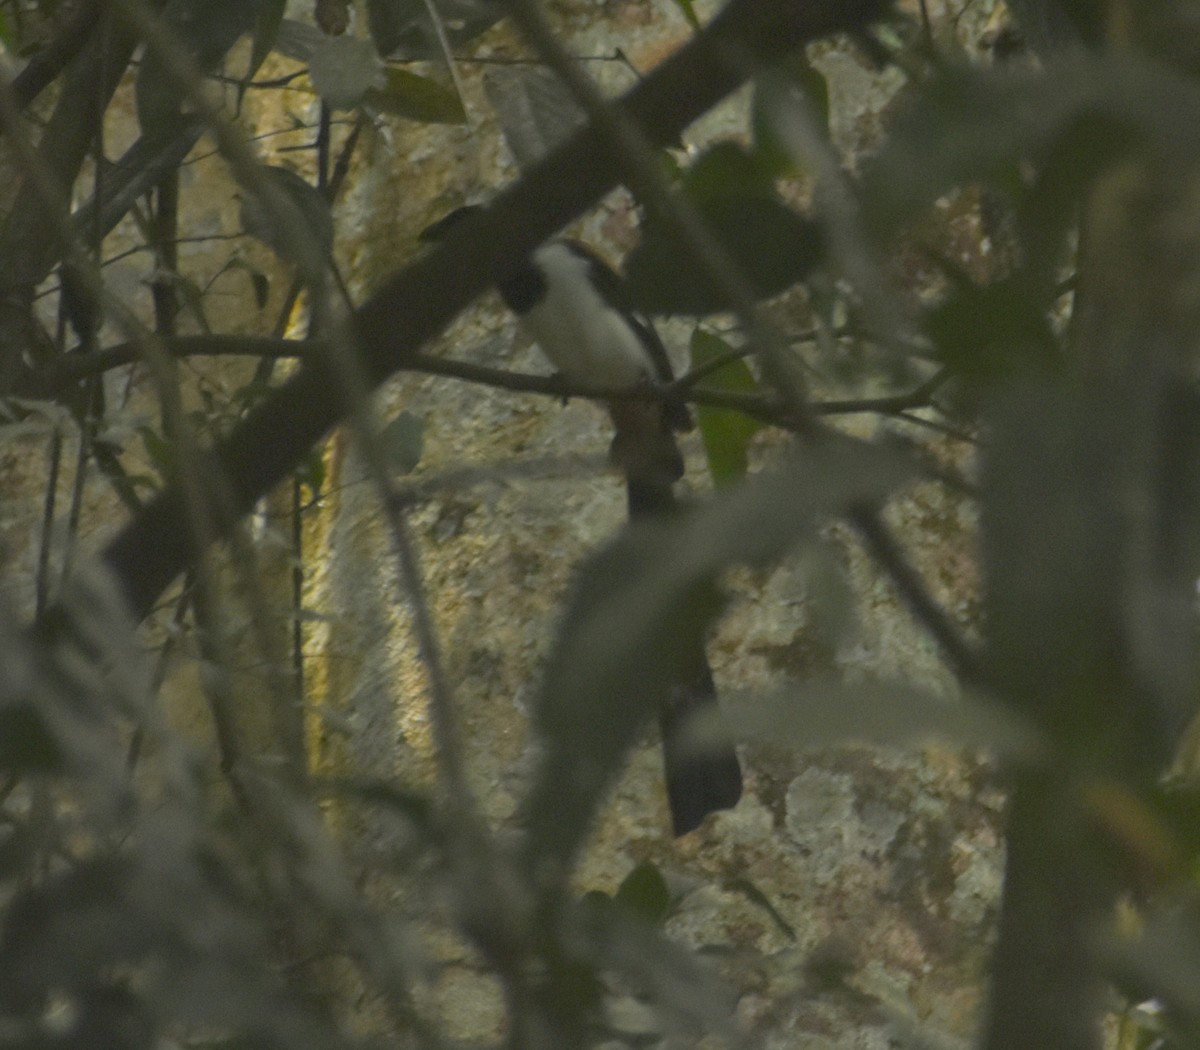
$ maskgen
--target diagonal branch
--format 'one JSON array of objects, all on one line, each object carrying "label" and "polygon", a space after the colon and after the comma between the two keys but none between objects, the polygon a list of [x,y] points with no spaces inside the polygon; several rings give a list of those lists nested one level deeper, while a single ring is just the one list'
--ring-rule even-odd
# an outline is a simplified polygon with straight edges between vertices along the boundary
[{"label": "diagonal branch", "polygon": [[[452,231],[444,242],[388,281],[355,312],[354,324],[366,377],[377,387],[520,258],[616,186],[620,164],[605,146],[605,137],[590,126],[577,133],[499,197],[490,209]],[[766,63],[810,41],[843,29],[859,27],[890,6],[882,0],[732,0],[708,28],[636,86],[620,103],[627,118],[637,122],[651,143],[666,144],[744,81],[751,71],[748,57]],[[329,392],[338,389],[326,368],[311,362],[262,404],[214,451],[238,513],[245,514],[346,414],[347,406]],[[110,542],[104,553],[136,615],[143,617],[169,583],[194,560],[180,487],[172,483]]]}]

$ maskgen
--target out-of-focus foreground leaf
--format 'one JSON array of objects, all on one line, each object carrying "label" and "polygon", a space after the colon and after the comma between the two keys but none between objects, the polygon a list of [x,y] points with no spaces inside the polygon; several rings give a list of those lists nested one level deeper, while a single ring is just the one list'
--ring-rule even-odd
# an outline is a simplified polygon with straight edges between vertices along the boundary
[{"label": "out-of-focus foreground leaf", "polygon": [[735,564],[762,565],[780,557],[811,532],[821,518],[851,506],[876,504],[913,477],[912,465],[903,454],[831,436],[797,454],[784,469],[759,475],[703,507],[669,522],[652,522],[633,528],[589,561],[579,577],[548,665],[533,717],[547,750],[527,804],[528,856],[536,866],[547,862],[551,872],[560,871],[583,839],[599,796],[640,729],[682,671],[686,655],[695,651],[720,604],[718,582],[723,571]]}]

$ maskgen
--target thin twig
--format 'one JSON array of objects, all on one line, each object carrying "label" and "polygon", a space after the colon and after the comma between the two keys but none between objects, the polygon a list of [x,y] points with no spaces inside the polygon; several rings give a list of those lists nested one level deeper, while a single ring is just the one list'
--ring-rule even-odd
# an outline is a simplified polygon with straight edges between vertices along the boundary
[{"label": "thin twig", "polygon": [[915,618],[932,636],[940,647],[948,663],[963,683],[970,686],[982,686],[986,680],[981,656],[931,595],[919,573],[909,561],[888,526],[883,522],[877,509],[859,506],[850,510],[846,516],[860,534],[873,558],[885,571]]},{"label": "thin twig", "polygon": [[49,591],[49,568],[59,471],[61,464],[63,441],[61,431],[56,424],[53,433],[48,456],[49,464],[47,484],[43,508],[41,542],[38,555],[38,564],[36,584],[36,616],[41,617],[48,607]]}]

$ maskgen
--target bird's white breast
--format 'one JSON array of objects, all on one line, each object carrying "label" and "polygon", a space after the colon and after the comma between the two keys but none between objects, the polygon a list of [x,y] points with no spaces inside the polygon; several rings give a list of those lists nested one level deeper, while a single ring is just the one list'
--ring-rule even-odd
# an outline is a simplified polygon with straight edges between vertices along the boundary
[{"label": "bird's white breast", "polygon": [[546,287],[544,297],[522,317],[523,324],[558,371],[575,382],[600,387],[630,386],[654,375],[653,367],[639,338],[620,312],[605,301],[592,284],[589,263],[565,245],[554,243],[542,247],[534,253],[533,260],[544,276]]}]

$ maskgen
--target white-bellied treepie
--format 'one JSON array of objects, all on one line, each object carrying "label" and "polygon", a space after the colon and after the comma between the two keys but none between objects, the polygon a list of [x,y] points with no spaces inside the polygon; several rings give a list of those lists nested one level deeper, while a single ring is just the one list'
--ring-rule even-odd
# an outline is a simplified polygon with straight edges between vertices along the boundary
[{"label": "white-bellied treepie", "polygon": [[[630,309],[622,279],[588,247],[573,240],[555,239],[540,247],[497,286],[501,296],[561,375],[572,382],[601,389],[672,382],[669,357],[653,326]],[[717,749],[696,750],[687,745],[686,723],[696,714],[716,708],[716,690],[702,644],[687,660],[688,670],[659,713],[668,797],[674,833],[679,836],[696,828],[710,812],[735,806],[741,796],[742,776],[737,754],[729,743]],[[676,511],[673,483],[683,475],[683,462],[673,431],[692,429],[690,413],[682,402],[630,400],[606,404],[615,428],[610,457],[626,478],[630,519]],[[422,233],[422,240],[436,240],[479,206],[458,208]]]}]

